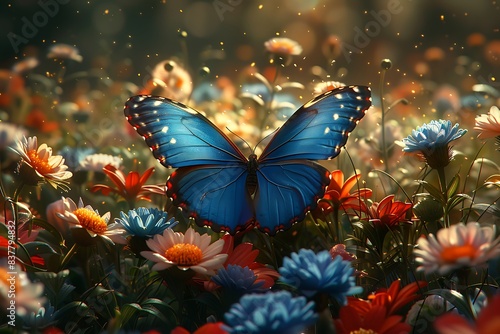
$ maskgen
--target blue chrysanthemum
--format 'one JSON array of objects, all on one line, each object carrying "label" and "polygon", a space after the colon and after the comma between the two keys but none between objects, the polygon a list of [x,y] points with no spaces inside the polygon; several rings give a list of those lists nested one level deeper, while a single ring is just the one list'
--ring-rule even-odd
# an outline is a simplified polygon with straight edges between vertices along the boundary
[{"label": "blue chrysanthemum", "polygon": [[134,236],[142,237],[144,238],[153,236],[157,234],[161,234],[166,228],[171,228],[177,224],[174,218],[168,219],[167,213],[154,208],[147,208],[141,207],[129,211],[127,216],[124,212],[120,212],[120,218],[115,218],[115,223],[121,224],[127,232]]},{"label": "blue chrysanthemum", "polygon": [[263,292],[268,289],[262,288],[265,282],[264,281],[256,282],[257,277],[252,270],[247,267],[242,267],[238,265],[234,265],[230,264],[226,268],[222,268],[218,270],[216,275],[212,276],[210,279],[220,286],[229,290],[233,292],[242,294],[246,293]]},{"label": "blue chrysanthemum", "polygon": [[452,126],[451,121],[439,120],[433,120],[429,123],[423,125],[412,131],[412,134],[402,141],[405,143],[404,152],[429,152],[435,150],[436,147],[449,145],[450,142],[460,138],[468,131],[464,129],[459,129],[459,123]]},{"label": "blue chrysanthemum", "polygon": [[283,267],[279,268],[280,278],[281,281],[296,288],[307,297],[311,297],[319,293],[325,293],[336,299],[340,304],[344,305],[348,302],[346,296],[357,294],[362,292],[362,288],[355,285],[354,268],[352,268],[350,261],[344,261],[339,255],[333,259],[328,251],[322,251],[316,254],[312,250],[302,249],[297,253],[292,253],[291,258],[285,257],[283,261]]},{"label": "blue chrysanthemum", "polygon": [[291,293],[287,291],[280,291],[278,292],[268,292],[264,294],[252,294],[243,296],[238,303],[234,304],[224,316],[228,326],[224,326],[225,330],[232,334],[247,334],[300,333],[307,327],[315,323],[318,317],[314,310],[315,305],[314,302],[307,302],[304,297],[292,297]]},{"label": "blue chrysanthemum", "polygon": [[459,128],[459,124],[452,125],[451,121],[439,120],[432,120],[429,124],[424,124],[416,129],[412,130],[412,134],[403,140],[405,146],[402,151],[416,153],[420,154],[429,165],[433,168],[445,167],[452,160],[453,156],[452,152],[450,151],[449,144],[453,141],[463,136],[467,131],[467,130]]}]

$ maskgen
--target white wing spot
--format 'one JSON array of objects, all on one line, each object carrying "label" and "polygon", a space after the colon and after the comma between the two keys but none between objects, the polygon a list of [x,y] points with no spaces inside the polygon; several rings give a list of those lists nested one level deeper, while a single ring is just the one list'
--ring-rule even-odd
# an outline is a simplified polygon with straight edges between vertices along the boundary
[{"label": "white wing spot", "polygon": [[137,101],[140,102],[144,101],[146,97],[142,96],[138,96],[140,97],[137,97]]},{"label": "white wing spot", "polygon": [[335,94],[334,96],[336,97],[334,98],[341,99],[342,98],[342,94],[338,93],[340,94]]},{"label": "white wing spot", "polygon": [[174,138],[173,137],[170,141],[170,144],[175,144],[176,143],[176,139]]},{"label": "white wing spot", "polygon": [[324,135],[328,134],[331,130],[330,129],[329,127],[326,127],[324,131]]},{"label": "white wing spot", "polygon": [[162,103],[162,101],[156,101],[152,104],[155,106],[160,106]]},{"label": "white wing spot", "polygon": [[168,132],[169,128],[168,126],[164,126],[161,130],[161,132],[166,133]]},{"label": "white wing spot", "polygon": [[333,113],[333,119],[336,120],[340,118],[339,114],[335,113],[334,115]]}]

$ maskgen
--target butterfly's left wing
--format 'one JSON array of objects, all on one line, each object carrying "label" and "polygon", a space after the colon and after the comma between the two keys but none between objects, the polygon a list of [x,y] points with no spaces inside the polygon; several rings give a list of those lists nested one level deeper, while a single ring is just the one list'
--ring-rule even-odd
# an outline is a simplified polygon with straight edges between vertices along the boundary
[{"label": "butterfly's left wing", "polygon": [[178,168],[170,177],[167,182],[167,195],[172,198],[173,203],[187,212],[189,216],[193,217],[199,226],[210,226],[217,232],[221,230],[230,232],[232,234],[247,227],[254,219],[254,210],[252,200],[246,188],[246,181],[248,173],[245,165],[237,164],[228,166],[214,165],[204,165]]},{"label": "butterfly's left wing", "polygon": [[347,86],[324,93],[316,97],[297,110],[283,125],[271,140],[259,158],[259,163],[276,162],[301,159],[316,160],[325,160],[335,157],[346,142],[349,134],[355,127],[358,121],[364,116],[365,112],[371,105],[371,92],[369,87],[361,86]]}]

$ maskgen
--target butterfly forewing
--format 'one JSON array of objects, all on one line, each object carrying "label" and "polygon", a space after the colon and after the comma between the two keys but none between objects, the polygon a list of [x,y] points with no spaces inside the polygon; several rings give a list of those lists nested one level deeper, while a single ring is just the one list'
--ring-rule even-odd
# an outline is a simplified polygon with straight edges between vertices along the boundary
[{"label": "butterfly forewing", "polygon": [[236,146],[214,125],[198,112],[180,103],[162,97],[146,96],[133,96],[126,103],[124,112],[128,121],[143,137],[157,159],[166,167],[176,167],[192,166],[204,164],[223,164],[227,162],[238,162],[246,165],[246,159]]},{"label": "butterfly forewing", "polygon": [[334,158],[346,143],[349,134],[355,127],[371,104],[371,92],[369,88],[364,86],[348,86],[324,93],[316,97],[296,111],[283,125],[271,140],[259,159],[260,163],[302,159],[313,160],[324,160]]}]

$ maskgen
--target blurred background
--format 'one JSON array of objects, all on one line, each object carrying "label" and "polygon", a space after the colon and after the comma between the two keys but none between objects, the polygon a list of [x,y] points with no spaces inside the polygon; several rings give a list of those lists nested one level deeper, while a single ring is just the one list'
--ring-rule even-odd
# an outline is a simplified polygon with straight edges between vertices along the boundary
[{"label": "blurred background", "polygon": [[[500,3],[493,0],[476,1],[434,0],[413,1],[409,0],[371,1],[337,0],[271,0],[253,1],[231,0],[187,1],[157,1],[126,0],[114,1],[48,0],[19,0],[15,1],[2,1],[0,12],[0,67],[9,68],[17,61],[27,56],[34,56],[45,62],[47,50],[53,43],[64,43],[77,47],[84,61],[72,65],[74,70],[96,67],[105,69],[113,78],[128,79],[140,83],[140,75],[144,75],[160,61],[173,56],[179,56],[193,69],[209,65],[213,75],[234,75],[234,70],[253,63],[264,64],[266,60],[263,43],[270,38],[280,36],[294,39],[302,45],[303,53],[293,61],[301,72],[295,71],[293,75],[308,74],[313,65],[323,66],[329,73],[345,67],[344,78],[349,83],[370,83],[377,79],[380,59],[390,58],[398,71],[389,74],[389,81],[432,75],[439,81],[439,76],[457,70],[457,61],[470,61],[468,71],[473,71],[476,78],[481,75],[486,80],[500,67]],[[332,35],[343,43],[339,52],[329,39]],[[335,68],[329,67],[332,46],[335,53]],[[180,31],[187,33],[187,38],[179,38]],[[430,69],[437,62],[439,66]]]}]

